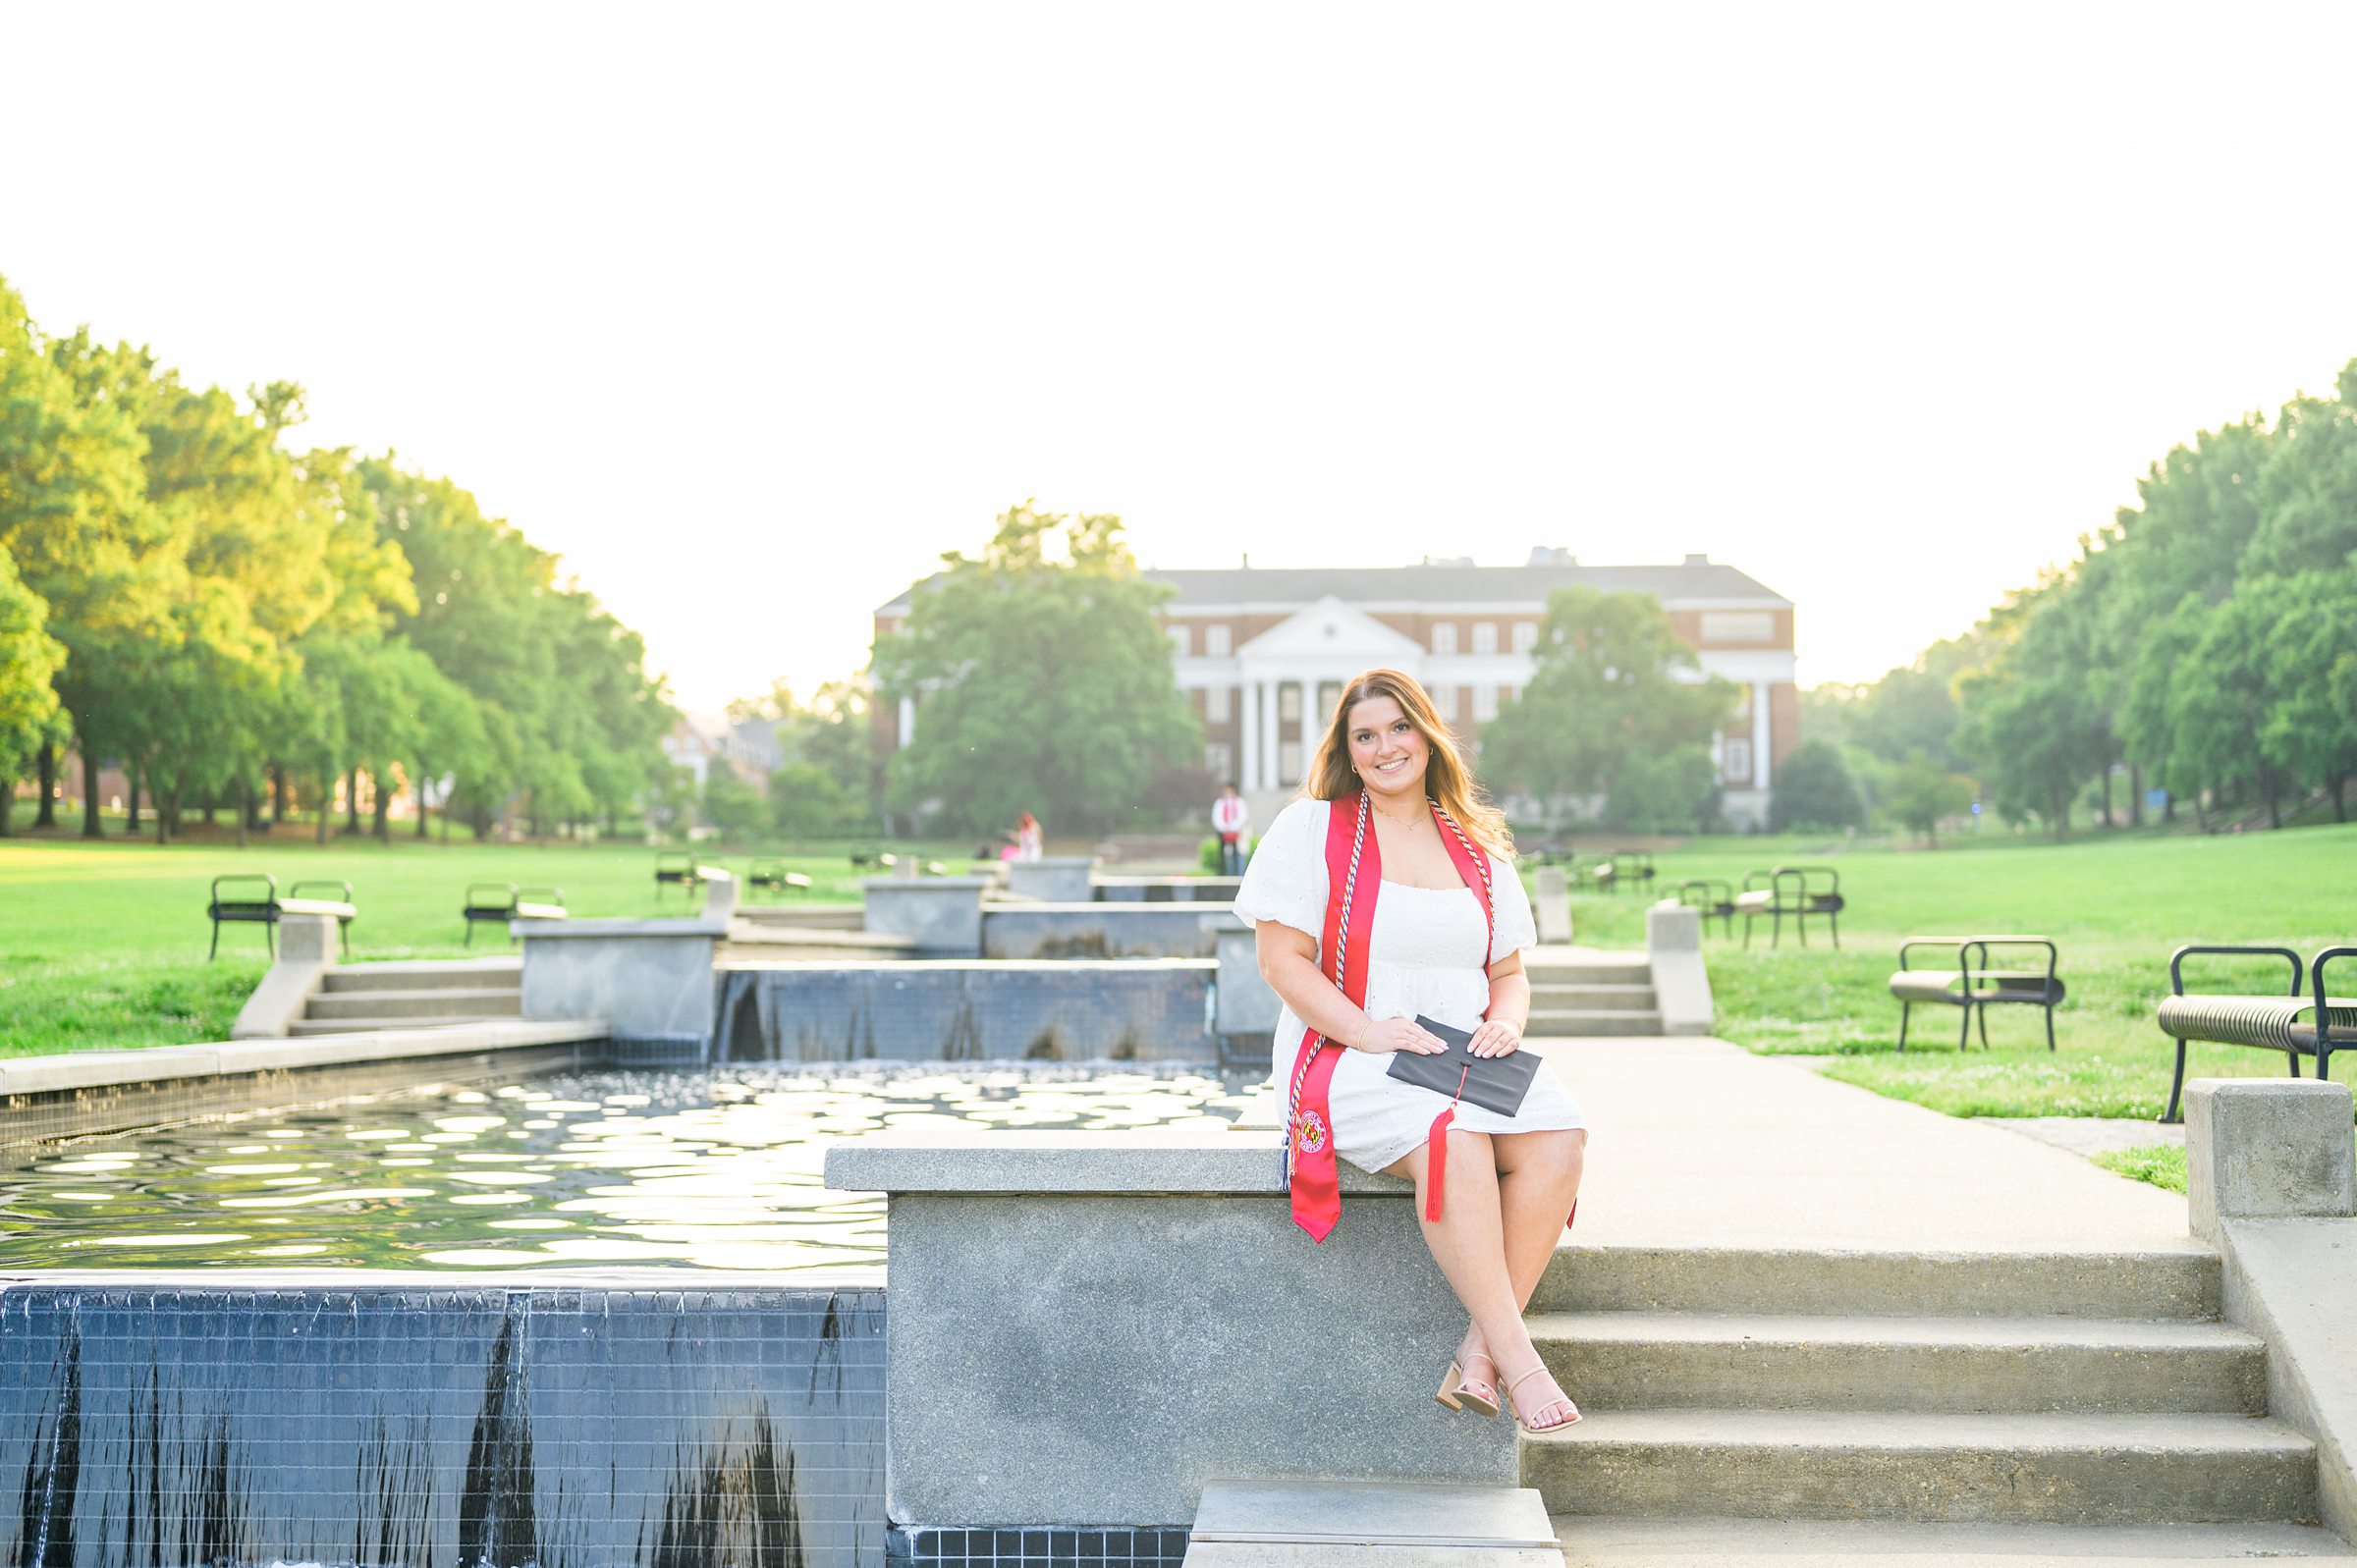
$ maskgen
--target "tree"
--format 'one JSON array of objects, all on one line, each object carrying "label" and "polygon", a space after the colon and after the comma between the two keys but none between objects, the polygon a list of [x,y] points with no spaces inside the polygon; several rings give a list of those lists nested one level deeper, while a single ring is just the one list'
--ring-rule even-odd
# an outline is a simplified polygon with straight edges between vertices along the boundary
[{"label": "tree", "polygon": [[1693,649],[1680,640],[1656,599],[1640,593],[1613,593],[1577,586],[1558,589],[1549,601],[1530,683],[1483,731],[1482,767],[1497,784],[1529,791],[1558,811],[1571,801],[1601,800],[1606,824],[1641,830],[1691,829],[1704,814],[1716,786],[1711,736],[1732,720],[1735,687],[1718,678],[1696,680],[1700,665]]},{"label": "tree", "polygon": [[754,838],[767,824],[770,813],[764,797],[725,764],[713,766],[705,783],[702,805],[704,818],[730,843],[740,843]]},{"label": "tree", "polygon": [[874,676],[886,698],[915,700],[914,737],[891,758],[886,795],[893,809],[915,816],[937,811],[948,826],[978,832],[1009,825],[1027,810],[1053,825],[1100,830],[1133,809],[1164,764],[1200,755],[1200,726],[1175,681],[1170,645],[1157,626],[1154,610],[1171,591],[1143,580],[1113,514],[1047,514],[1027,503],[1001,514],[994,538],[981,558],[945,555],[948,570],[917,588],[906,622],[875,646]]},{"label": "tree", "polygon": [[[23,585],[45,604],[46,633],[67,649],[67,659],[51,676],[53,689],[82,739],[86,763],[93,765],[107,731],[101,716],[136,717],[128,689],[135,669],[180,634],[173,611],[185,570],[186,545],[146,496],[143,467],[147,445],[132,406],[109,397],[80,339],[56,343],[44,338],[27,315],[22,297],[0,281],[0,549],[10,556]],[[39,741],[43,820],[49,813],[48,781],[53,735]],[[98,828],[92,811],[83,831]]]},{"label": "tree", "polygon": [[819,838],[847,831],[855,822],[858,811],[838,781],[826,768],[811,761],[786,762],[770,773],[767,784],[768,799],[773,824],[781,835],[790,839]]},{"label": "tree", "polygon": [[1917,757],[1892,768],[1886,781],[1882,804],[1897,822],[1920,833],[1936,846],[1938,823],[1968,810],[1975,794],[1971,779],[1944,771],[1928,761]]},{"label": "tree", "polygon": [[1778,769],[1770,816],[1771,829],[1781,832],[1795,826],[1846,827],[1863,826],[1866,811],[1840,750],[1829,742],[1813,739],[1796,747]]},{"label": "tree", "polygon": [[10,833],[14,784],[37,747],[52,736],[58,706],[51,680],[66,659],[66,649],[46,632],[47,605],[22,582],[10,555],[0,550],[0,837]]},{"label": "tree", "polygon": [[2040,818],[2058,840],[2067,836],[2069,807],[2083,784],[2109,766],[2117,749],[2106,712],[2087,675],[2093,663],[2088,643],[2094,622],[2089,600],[2070,597],[2072,578],[2066,572],[2021,594],[1992,616],[1990,634],[2000,651],[1986,666],[1961,678],[1957,689],[1967,720],[1958,736],[1959,748],[1976,761],[1998,810],[2010,821]]},{"label": "tree", "polygon": [[2302,787],[2325,787],[2331,796],[2336,821],[2348,821],[2344,780],[2357,769],[2357,708],[2339,699],[2335,685],[2337,670],[2357,652],[2357,568],[2314,571],[2287,578],[2261,578],[2238,587],[2234,602],[2255,601],[2252,619],[2267,625],[2265,684],[2273,697],[2259,728],[2259,742],[2269,761]]}]

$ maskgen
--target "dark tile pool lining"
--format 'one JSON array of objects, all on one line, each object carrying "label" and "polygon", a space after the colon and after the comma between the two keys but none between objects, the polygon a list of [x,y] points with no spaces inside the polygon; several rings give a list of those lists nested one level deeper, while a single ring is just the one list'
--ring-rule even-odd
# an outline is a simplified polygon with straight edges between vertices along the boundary
[{"label": "dark tile pool lining", "polygon": [[1162,1526],[948,1528],[892,1524],[883,1514],[885,1295],[876,1270],[778,1288],[732,1275],[620,1271],[528,1285],[400,1274],[311,1283],[299,1270],[165,1279],[125,1271],[0,1278],[0,1560],[49,1568],[154,1561],[247,1568],[282,1561],[443,1568],[590,1568],[623,1561],[680,1568],[802,1564],[818,1568],[1156,1568],[1183,1561],[1186,1530]]},{"label": "dark tile pool lining", "polygon": [[578,1568],[628,1561],[686,1568],[796,1563],[861,1568],[886,1561],[882,1511],[884,1292],[872,1283],[630,1287],[558,1284],[219,1284],[174,1278],[139,1284],[63,1278],[0,1286],[0,1561],[68,1567],[128,1562],[452,1564]]}]

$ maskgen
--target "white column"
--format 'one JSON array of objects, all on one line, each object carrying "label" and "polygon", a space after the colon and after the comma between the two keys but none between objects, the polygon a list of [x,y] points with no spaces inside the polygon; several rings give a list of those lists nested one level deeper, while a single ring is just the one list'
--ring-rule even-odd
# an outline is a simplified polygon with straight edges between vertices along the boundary
[{"label": "white column", "polygon": [[1277,699],[1277,682],[1271,678],[1260,682],[1262,788],[1279,788],[1279,711]]},{"label": "white column", "polygon": [[914,704],[912,695],[900,698],[898,721],[898,745],[904,749],[910,744],[913,735]]},{"label": "white column", "polygon": [[1244,789],[1258,788],[1258,735],[1255,698],[1257,686],[1247,683],[1239,686],[1235,693],[1238,739],[1238,770],[1235,776]]},{"label": "white column", "polygon": [[1752,742],[1754,785],[1760,788],[1768,788],[1771,779],[1771,756],[1770,684],[1761,680],[1753,685]]}]

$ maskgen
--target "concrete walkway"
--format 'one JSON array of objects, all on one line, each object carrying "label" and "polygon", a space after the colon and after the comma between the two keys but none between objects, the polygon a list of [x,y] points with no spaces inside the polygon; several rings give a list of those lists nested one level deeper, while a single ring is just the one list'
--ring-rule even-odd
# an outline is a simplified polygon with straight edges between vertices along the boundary
[{"label": "concrete walkway", "polygon": [[[1955,1118],[1821,1077],[1806,1063],[1757,1055],[1716,1039],[1613,1038],[1533,1041],[1580,1103],[1591,1124],[1588,1170],[1571,1246],[1854,1254],[1979,1252],[2110,1256],[2124,1270],[2128,1255],[2207,1253],[2189,1234],[2185,1199],[2095,1167],[2080,1154],[1999,1125]],[[2031,1564],[2185,1565],[2268,1558],[2357,1565],[2357,1553],[2330,1532],[2288,1524],[2074,1527],[1803,1519],[1618,1518],[1561,1514],[1555,1520],[1566,1563],[1581,1568],[2027,1568]],[[1811,1415],[1837,1426],[1858,1425],[1858,1416]]]},{"label": "concrete walkway", "polygon": [[1583,1108],[1591,1127],[1587,1172],[1574,1240],[1583,1245],[1709,1247],[2112,1252],[2202,1251],[2188,1235],[2184,1198],[2112,1174],[2062,1149],[1826,1079],[1801,1065],[1755,1054],[1720,1040],[1654,1037],[1533,1041]]}]

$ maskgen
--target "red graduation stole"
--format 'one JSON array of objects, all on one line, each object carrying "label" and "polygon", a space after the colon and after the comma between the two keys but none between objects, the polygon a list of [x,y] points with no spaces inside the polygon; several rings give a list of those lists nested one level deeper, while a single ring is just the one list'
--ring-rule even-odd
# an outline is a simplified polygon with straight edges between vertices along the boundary
[{"label": "red graduation stole", "polygon": [[[1354,1004],[1364,1007],[1373,918],[1381,885],[1380,848],[1371,828],[1369,799],[1363,789],[1330,803],[1326,850],[1329,897],[1320,949],[1321,966]],[[1289,1081],[1286,1171],[1294,1221],[1321,1243],[1340,1220],[1339,1181],[1329,1103],[1330,1083],[1344,1048],[1306,1028]],[[1464,884],[1480,896],[1490,937],[1483,970],[1494,959],[1495,910],[1489,864],[1447,811],[1431,802],[1444,844]],[[1454,1100],[1433,1121],[1426,1217],[1439,1218],[1445,1182],[1446,1131],[1453,1119]]]}]

